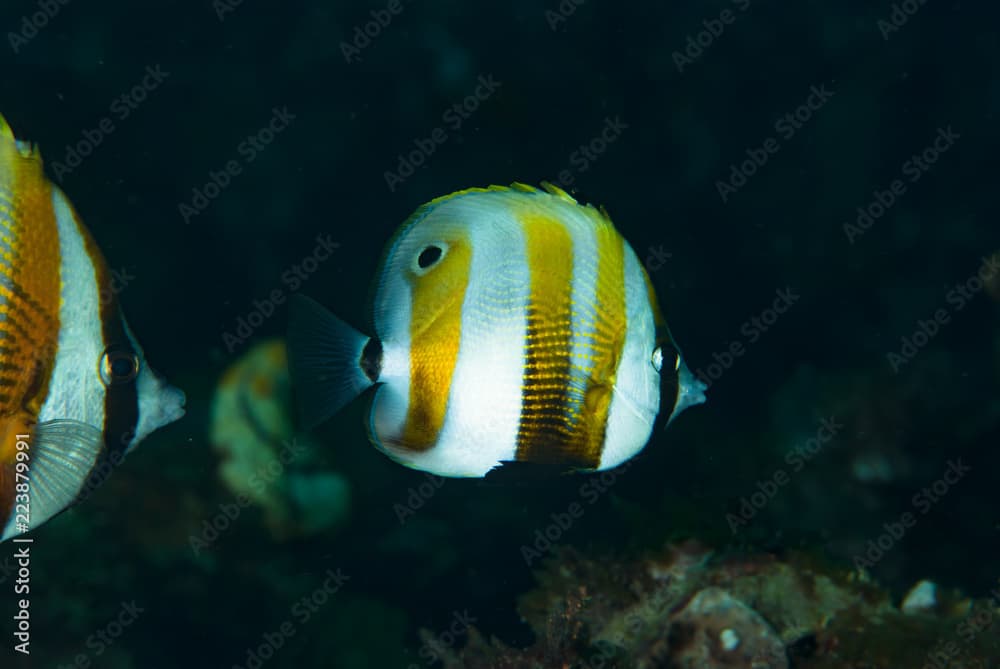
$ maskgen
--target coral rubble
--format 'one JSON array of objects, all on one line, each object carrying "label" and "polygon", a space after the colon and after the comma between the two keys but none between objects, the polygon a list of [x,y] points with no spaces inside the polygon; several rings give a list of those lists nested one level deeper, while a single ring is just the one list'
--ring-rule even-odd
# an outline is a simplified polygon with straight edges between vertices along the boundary
[{"label": "coral rubble", "polygon": [[866,574],[834,567],[806,555],[716,555],[698,543],[671,546],[661,553],[640,558],[593,559],[570,549],[560,549],[538,574],[539,588],[519,599],[519,611],[537,635],[534,646],[517,650],[471,630],[467,646],[460,651],[436,649],[446,669],[512,668],[749,669],[879,669],[984,666],[1000,657],[1000,588],[987,601],[975,602],[953,595],[941,596],[936,607],[904,612]]}]

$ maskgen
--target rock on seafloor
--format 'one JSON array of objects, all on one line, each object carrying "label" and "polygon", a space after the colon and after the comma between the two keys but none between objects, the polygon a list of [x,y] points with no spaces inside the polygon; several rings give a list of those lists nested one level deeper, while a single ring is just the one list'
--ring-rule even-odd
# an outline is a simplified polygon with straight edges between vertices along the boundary
[{"label": "rock on seafloor", "polygon": [[937,587],[933,582],[926,580],[922,580],[911,589],[904,598],[900,607],[903,612],[909,614],[913,614],[926,613],[932,611],[938,605],[937,592]]},{"label": "rock on seafloor", "polygon": [[668,619],[669,636],[666,643],[673,656],[673,664],[680,669],[724,668],[769,669],[788,669],[788,662],[784,645],[771,626],[755,611],[720,588],[710,587],[698,592],[683,608]]},{"label": "rock on seafloor", "polygon": [[835,566],[808,554],[776,555],[738,552],[719,554],[693,541],[641,556],[586,557],[572,549],[557,549],[537,575],[539,587],[519,599],[519,612],[537,637],[529,648],[513,648],[470,629],[468,644],[461,650],[431,647],[447,669],[586,669],[876,669],[921,668],[947,652],[953,667],[974,666],[1000,654],[1000,597],[976,603],[959,595],[941,594],[932,610],[904,612],[893,604],[892,597],[861,572]]}]

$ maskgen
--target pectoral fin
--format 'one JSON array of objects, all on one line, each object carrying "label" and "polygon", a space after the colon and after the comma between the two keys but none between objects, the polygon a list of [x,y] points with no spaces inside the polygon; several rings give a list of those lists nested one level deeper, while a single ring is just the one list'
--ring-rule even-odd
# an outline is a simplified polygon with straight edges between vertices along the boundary
[{"label": "pectoral fin", "polygon": [[[104,447],[103,433],[100,429],[80,422],[67,420],[57,420],[35,425],[29,442],[27,484],[27,515],[29,520],[27,530],[36,528],[71,505],[78,496]],[[26,530],[18,525],[18,509],[16,504],[0,540],[5,540]]]}]

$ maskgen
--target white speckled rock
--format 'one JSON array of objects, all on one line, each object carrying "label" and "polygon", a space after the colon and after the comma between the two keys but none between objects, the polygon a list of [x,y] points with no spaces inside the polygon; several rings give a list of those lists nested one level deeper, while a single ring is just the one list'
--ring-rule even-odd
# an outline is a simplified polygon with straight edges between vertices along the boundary
[{"label": "white speckled rock", "polygon": [[671,617],[669,635],[670,658],[673,666],[685,669],[788,669],[789,665],[784,644],[769,623],[755,611],[720,588],[711,587],[698,591],[686,606]]},{"label": "white speckled rock", "polygon": [[909,592],[904,598],[901,607],[902,612],[906,614],[918,614],[931,612],[938,605],[937,594],[937,586],[933,582],[926,580],[920,580]]}]

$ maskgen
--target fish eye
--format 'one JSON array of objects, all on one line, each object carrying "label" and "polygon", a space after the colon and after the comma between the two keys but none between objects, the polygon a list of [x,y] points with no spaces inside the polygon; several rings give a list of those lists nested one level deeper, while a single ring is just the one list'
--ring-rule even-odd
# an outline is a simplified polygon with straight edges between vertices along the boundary
[{"label": "fish eye", "polygon": [[417,262],[419,269],[428,269],[439,261],[443,254],[443,249],[439,246],[431,244],[425,247],[418,256]]},{"label": "fish eye", "polygon": [[420,251],[414,259],[411,268],[414,273],[419,276],[423,276],[439,263],[444,258],[448,251],[448,245],[443,242],[434,242],[425,245]]},{"label": "fish eye", "polygon": [[133,351],[121,348],[109,348],[102,357],[100,368],[101,379],[106,386],[120,385],[131,382],[137,377],[140,365],[138,355]]}]

